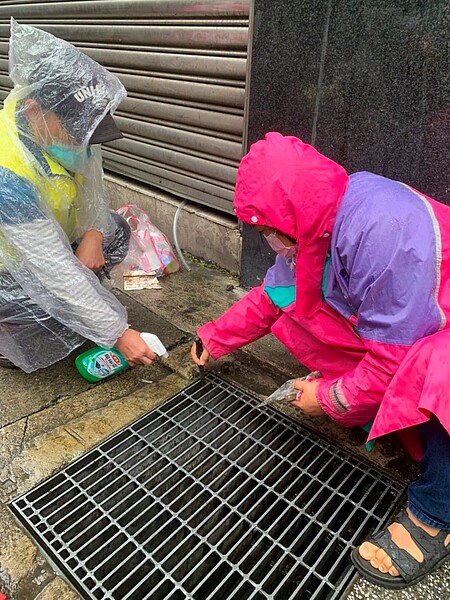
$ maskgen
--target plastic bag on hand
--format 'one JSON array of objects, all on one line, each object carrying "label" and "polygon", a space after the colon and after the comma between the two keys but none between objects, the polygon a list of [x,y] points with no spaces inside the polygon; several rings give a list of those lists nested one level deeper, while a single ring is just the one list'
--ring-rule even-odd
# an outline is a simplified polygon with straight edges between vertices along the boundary
[{"label": "plastic bag on hand", "polygon": [[147,273],[152,273],[159,277],[165,275],[178,271],[180,267],[179,262],[174,253],[170,243],[167,238],[150,220],[146,212],[135,205],[132,204],[121,207],[115,211],[120,215],[129,223],[131,230],[130,248],[128,254],[122,265],[122,270],[138,270]]},{"label": "plastic bag on hand", "polygon": [[296,399],[298,391],[294,386],[296,379],[292,379],[287,381],[283,384],[270,395],[263,401],[258,405],[261,406],[271,404],[275,402],[284,401],[292,401]]},{"label": "plastic bag on hand", "polygon": [[291,402],[299,397],[300,392],[294,386],[295,381],[300,380],[305,381],[309,381],[320,378],[323,375],[318,371],[314,371],[303,377],[289,380],[284,383],[263,401],[258,406],[263,406],[282,401],[287,402]]}]

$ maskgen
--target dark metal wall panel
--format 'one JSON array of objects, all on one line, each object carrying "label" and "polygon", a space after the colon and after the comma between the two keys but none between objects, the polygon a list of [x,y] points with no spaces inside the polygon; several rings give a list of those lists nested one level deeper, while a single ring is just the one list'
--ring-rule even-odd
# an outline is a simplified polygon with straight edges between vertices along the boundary
[{"label": "dark metal wall panel", "polygon": [[0,3],[0,100],[4,99],[11,87],[7,62],[10,17],[41,28],[74,44],[118,76],[129,93],[116,114],[126,138],[104,147],[105,167],[109,170],[225,212],[232,213],[232,198],[237,166],[242,155],[249,12],[250,0],[235,2],[219,0],[132,0],[37,1],[12,0]]},{"label": "dark metal wall panel", "polygon": [[[301,0],[254,0],[254,30],[248,94],[249,101],[247,137],[249,145],[262,138],[267,131],[278,131],[286,135],[295,135],[312,144],[322,153],[344,166],[347,172],[369,171],[406,183],[428,195],[450,205],[450,176],[449,161],[450,139],[450,83],[449,0],[395,2],[391,1],[371,2],[356,0]],[[259,235],[249,226],[243,229],[241,282],[245,287],[259,285],[273,260],[268,251],[261,252]]]}]

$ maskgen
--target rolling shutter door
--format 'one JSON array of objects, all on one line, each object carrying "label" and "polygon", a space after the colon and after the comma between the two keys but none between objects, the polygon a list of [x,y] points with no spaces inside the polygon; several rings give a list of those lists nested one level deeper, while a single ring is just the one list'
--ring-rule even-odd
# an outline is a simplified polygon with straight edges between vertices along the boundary
[{"label": "rolling shutter door", "polygon": [[11,86],[8,74],[7,56],[10,15],[22,23],[34,25],[71,42],[117,75],[126,87],[128,96],[115,115],[126,138],[104,146],[105,169],[173,193],[181,197],[227,212],[231,212],[236,169],[242,154],[249,1],[235,2],[212,0],[202,2],[191,0],[145,0],[23,1],[17,0],[0,3],[0,98],[5,98]]}]

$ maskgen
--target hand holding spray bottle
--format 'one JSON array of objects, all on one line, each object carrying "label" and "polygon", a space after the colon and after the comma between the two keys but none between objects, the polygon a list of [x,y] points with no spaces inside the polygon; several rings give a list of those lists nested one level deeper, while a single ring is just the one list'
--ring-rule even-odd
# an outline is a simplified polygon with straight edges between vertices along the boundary
[{"label": "hand holding spray bottle", "polygon": [[[97,346],[78,356],[75,361],[76,368],[85,379],[91,382],[98,382],[118,373],[128,367],[128,363],[121,353],[114,348],[110,349],[105,349]],[[152,351],[162,358],[168,358],[168,352],[158,337],[154,334],[146,332],[139,334]]]}]

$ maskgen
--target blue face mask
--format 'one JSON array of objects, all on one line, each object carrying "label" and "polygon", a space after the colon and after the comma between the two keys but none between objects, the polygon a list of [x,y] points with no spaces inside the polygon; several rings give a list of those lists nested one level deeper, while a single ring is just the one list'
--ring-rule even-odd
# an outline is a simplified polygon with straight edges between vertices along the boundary
[{"label": "blue face mask", "polygon": [[78,147],[62,145],[63,144],[53,144],[45,147],[46,153],[67,170],[73,172],[77,172],[81,171],[85,164],[92,154],[91,150],[82,146]]}]

